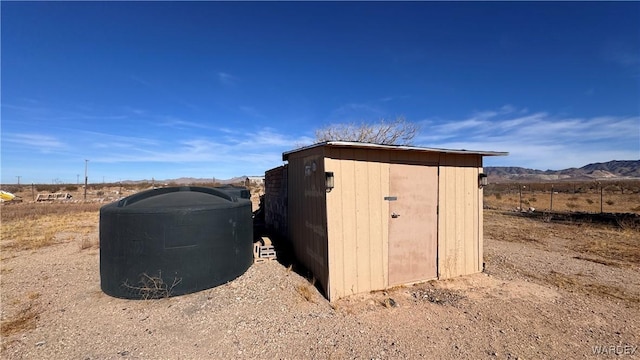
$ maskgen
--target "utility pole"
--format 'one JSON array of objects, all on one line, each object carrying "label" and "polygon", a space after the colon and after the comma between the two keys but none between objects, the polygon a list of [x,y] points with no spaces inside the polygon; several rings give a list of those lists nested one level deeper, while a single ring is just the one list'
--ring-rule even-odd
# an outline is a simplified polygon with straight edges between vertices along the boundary
[{"label": "utility pole", "polygon": [[17,178],[17,184],[19,187],[20,183],[20,180],[21,176],[16,176]]},{"label": "utility pole", "polygon": [[77,174],[77,185],[79,185],[79,174]]},{"label": "utility pole", "polygon": [[88,177],[88,159],[85,159],[85,177],[84,194],[84,199],[86,202],[87,197],[87,193]]}]

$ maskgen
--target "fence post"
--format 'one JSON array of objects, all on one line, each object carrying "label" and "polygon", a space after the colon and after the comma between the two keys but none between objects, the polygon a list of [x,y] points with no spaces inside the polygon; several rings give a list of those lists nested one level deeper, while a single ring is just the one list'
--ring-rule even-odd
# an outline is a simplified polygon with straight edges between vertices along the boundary
[{"label": "fence post", "polygon": [[550,202],[550,211],[554,210],[553,209],[553,201],[554,187],[552,183],[551,187]]},{"label": "fence post", "polygon": [[519,191],[519,209],[522,213],[522,186],[520,185],[518,185]]},{"label": "fence post", "polygon": [[600,183],[600,213],[603,213],[603,187]]}]

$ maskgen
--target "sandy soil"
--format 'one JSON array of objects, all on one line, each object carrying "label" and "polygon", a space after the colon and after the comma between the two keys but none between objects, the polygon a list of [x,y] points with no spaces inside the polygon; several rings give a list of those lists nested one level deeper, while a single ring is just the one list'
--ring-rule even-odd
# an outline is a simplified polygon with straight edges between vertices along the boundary
[{"label": "sandy soil", "polygon": [[[111,298],[100,291],[99,250],[95,244],[98,238],[97,216],[79,218],[79,227],[94,226],[94,232],[62,235],[56,244],[35,250],[3,250],[1,256],[1,289],[3,332],[1,358],[6,359],[200,359],[204,358],[313,359],[485,359],[564,359],[620,356],[631,359],[640,357],[640,267],[634,257],[617,259],[607,251],[600,253],[577,245],[589,239],[630,244],[630,251],[640,251],[640,233],[599,228],[592,225],[543,223],[488,210],[485,214],[485,273],[444,281],[438,281],[353,296],[330,303],[302,276],[276,261],[254,264],[244,275],[225,285],[188,295],[157,300],[137,301]],[[610,355],[596,355],[604,350]]]}]

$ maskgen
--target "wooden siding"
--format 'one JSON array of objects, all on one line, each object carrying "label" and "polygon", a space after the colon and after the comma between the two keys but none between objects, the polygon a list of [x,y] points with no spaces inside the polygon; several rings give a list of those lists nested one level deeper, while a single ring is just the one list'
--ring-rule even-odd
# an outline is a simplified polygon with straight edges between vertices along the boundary
[{"label": "wooden siding", "polygon": [[481,191],[478,187],[478,175],[480,171],[481,161],[481,156],[469,156],[442,154],[440,161],[439,186],[439,194],[438,277],[444,279],[478,272],[482,270],[482,235],[481,231],[482,209]]},{"label": "wooden siding", "polygon": [[[484,253],[483,248],[484,244],[483,237],[484,232],[483,227],[483,212],[484,206],[483,201],[484,197],[483,193],[483,189],[480,188],[478,192],[478,210],[477,210],[478,236],[477,244],[478,250],[478,257],[477,268],[475,272],[480,272],[484,271]],[[478,174],[483,173],[482,162],[483,160],[481,156],[478,161]]]},{"label": "wooden siding", "polygon": [[[437,266],[438,278],[448,278],[482,271],[482,190],[478,188],[478,175],[481,171],[482,155],[434,153],[329,146],[311,148],[288,155],[288,233],[296,258],[312,272],[329,300],[334,300],[345,296],[389,287],[389,235],[390,205],[383,198],[390,195],[390,168],[394,163],[420,166],[435,166],[439,169],[436,185],[438,189],[437,252]],[[334,189],[327,193],[324,187],[325,171],[334,173]],[[305,168],[315,162],[317,171],[305,174]]]},{"label": "wooden siding", "polygon": [[[315,278],[326,291],[328,287],[329,268],[328,263],[327,219],[326,195],[325,186],[323,148],[320,147],[297,153],[289,158],[288,171],[288,218],[289,240],[292,245],[296,258],[313,273]],[[315,172],[311,169],[315,162]]]},{"label": "wooden siding", "polygon": [[327,196],[327,221],[328,227],[330,280],[328,294],[330,301],[347,295],[386,288],[388,284],[388,227],[389,205],[383,198],[389,195],[389,153],[384,151],[342,148],[328,148],[325,161],[326,171],[334,171],[335,187]]}]

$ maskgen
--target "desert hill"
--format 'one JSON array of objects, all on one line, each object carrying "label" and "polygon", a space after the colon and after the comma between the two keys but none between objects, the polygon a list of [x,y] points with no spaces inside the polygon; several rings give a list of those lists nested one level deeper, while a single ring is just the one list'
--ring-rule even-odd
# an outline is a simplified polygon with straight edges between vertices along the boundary
[{"label": "desert hill", "polygon": [[572,181],[599,180],[640,179],[640,160],[614,160],[609,162],[597,163],[592,163],[579,168],[571,168],[559,170],[545,170],[545,171],[520,167],[485,167],[484,171],[489,176],[491,181],[546,181],[565,180]]}]

